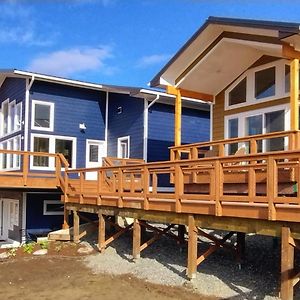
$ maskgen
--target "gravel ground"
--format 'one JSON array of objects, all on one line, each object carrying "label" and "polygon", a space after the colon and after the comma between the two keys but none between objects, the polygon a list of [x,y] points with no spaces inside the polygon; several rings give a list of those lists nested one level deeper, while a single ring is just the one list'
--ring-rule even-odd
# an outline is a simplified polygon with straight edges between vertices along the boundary
[{"label": "gravel ground", "polygon": [[[236,262],[235,255],[230,251],[223,249],[219,249],[200,265],[198,269],[197,277],[190,282],[185,276],[187,252],[186,245],[181,248],[177,245],[175,240],[165,237],[156,242],[141,253],[141,258],[134,262],[132,259],[132,235],[129,233],[122,236],[111,244],[102,254],[91,255],[85,258],[86,265],[92,269],[94,273],[106,273],[118,275],[123,274],[131,274],[136,277],[154,283],[172,286],[184,286],[197,292],[203,295],[214,296],[224,299],[278,299],[280,255],[280,245],[275,245],[273,239],[269,237],[253,235],[247,235],[246,240],[246,256],[241,270]],[[207,240],[201,238],[198,249],[199,253],[207,249],[208,245]],[[96,245],[96,236],[90,236],[87,240],[92,244]],[[296,290],[295,299],[300,299],[300,292]],[[216,236],[225,235],[222,232],[213,232]],[[147,239],[151,237],[151,232],[147,231],[146,235]],[[232,243],[236,242],[233,237]],[[298,257],[295,258],[299,261]]]}]

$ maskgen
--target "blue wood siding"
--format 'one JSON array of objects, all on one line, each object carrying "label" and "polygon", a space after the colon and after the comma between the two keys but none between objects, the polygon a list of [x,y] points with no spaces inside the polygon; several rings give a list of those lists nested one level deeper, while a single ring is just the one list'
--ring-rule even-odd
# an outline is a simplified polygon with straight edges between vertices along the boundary
[{"label": "blue wood siding", "polygon": [[[103,140],[105,139],[105,93],[100,91],[91,90],[57,84],[42,82],[38,81],[34,83],[30,93],[30,114],[29,128],[31,128],[31,118],[32,100],[37,100],[50,102],[54,103],[54,131],[52,132],[33,130],[29,132],[50,135],[68,136],[77,138],[77,167],[85,167],[86,139]],[[84,132],[80,131],[79,126],[80,123],[85,123],[86,129]]]},{"label": "blue wood siding", "polygon": [[60,229],[63,222],[63,215],[44,215],[43,210],[44,200],[60,200],[61,196],[59,193],[42,193],[38,194],[34,193],[27,193],[26,216],[26,229],[50,229],[54,230],[56,229]]},{"label": "blue wood siding", "polygon": [[[156,161],[169,160],[169,147],[174,145],[174,106],[157,103],[151,107],[149,111],[148,132],[148,161]],[[210,129],[209,112],[187,108],[182,108],[182,144],[191,143],[209,140],[210,134]]]},{"label": "blue wood siding", "polygon": [[[26,87],[26,80],[21,78],[15,78],[7,77],[4,81],[0,89],[0,107],[1,107],[2,102],[9,98],[10,102],[14,100],[16,100],[16,104],[17,104],[22,101],[22,120],[24,120],[25,95]],[[10,134],[2,138],[0,138],[0,142],[11,138],[17,135],[22,134],[23,136],[24,131],[24,127],[23,125],[21,131],[19,131],[15,133]],[[22,143],[23,145],[23,140]]]},{"label": "blue wood siding", "polygon": [[[117,141],[119,137],[130,136],[130,158],[143,158],[143,122],[144,100],[142,99],[131,97],[128,95],[112,93],[109,96],[109,107],[108,130],[108,156],[117,156]],[[121,108],[121,113],[118,113],[118,108]]]}]

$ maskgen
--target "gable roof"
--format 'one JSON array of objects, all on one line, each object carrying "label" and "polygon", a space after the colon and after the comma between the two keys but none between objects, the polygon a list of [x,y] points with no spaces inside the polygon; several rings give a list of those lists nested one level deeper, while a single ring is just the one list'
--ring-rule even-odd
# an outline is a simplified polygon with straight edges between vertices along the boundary
[{"label": "gable roof", "polygon": [[[280,44],[282,40],[289,42],[289,38],[296,35],[299,38],[299,23],[283,22],[268,21],[244,19],[209,17],[206,21],[193,35],[179,50],[161,70],[154,77],[150,82],[150,87],[163,87],[169,83],[164,81],[164,75],[172,69],[176,72],[180,69],[179,65],[181,60],[182,65],[187,65],[188,59],[195,56],[195,52],[191,51],[192,48],[200,45],[203,46],[202,51],[206,51],[205,46],[206,46],[215,41],[218,43],[222,38],[221,34],[225,32],[244,34],[244,36],[248,35],[248,39],[251,40],[250,34],[257,37],[264,37],[268,43]],[[216,40],[219,36],[220,37],[219,41]],[[174,81],[171,85],[175,85]],[[300,39],[299,41],[299,47],[300,45]]]}]

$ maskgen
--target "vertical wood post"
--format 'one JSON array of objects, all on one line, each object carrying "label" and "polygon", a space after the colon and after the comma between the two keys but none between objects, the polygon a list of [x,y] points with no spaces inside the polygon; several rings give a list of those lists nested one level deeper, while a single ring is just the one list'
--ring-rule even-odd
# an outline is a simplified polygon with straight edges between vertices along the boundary
[{"label": "vertical wood post", "polygon": [[133,259],[137,259],[140,258],[140,254],[141,236],[141,227],[140,223],[138,219],[134,219],[133,228]]},{"label": "vertical wood post", "polygon": [[73,240],[75,243],[79,243],[80,239],[79,241],[79,231],[80,219],[77,211],[75,210],[73,210]]},{"label": "vertical wood post", "polygon": [[188,278],[192,279],[196,277],[197,269],[197,245],[198,231],[196,226],[195,225],[195,220],[193,215],[188,216],[188,259],[187,274]]},{"label": "vertical wood post", "polygon": [[180,90],[177,90],[175,105],[175,137],[174,135],[175,146],[180,146],[181,144],[181,121],[182,107],[182,103],[181,94]]},{"label": "vertical wood post", "polygon": [[299,92],[299,59],[292,59],[290,65],[290,117],[291,122],[290,126],[290,130],[298,130],[299,125],[299,110],[298,106]]},{"label": "vertical wood post", "polygon": [[284,300],[289,300],[293,299],[293,283],[292,274],[294,267],[294,250],[293,246],[289,243],[290,235],[290,228],[286,227],[282,227],[281,234],[281,281],[280,298]]},{"label": "vertical wood post", "polygon": [[[27,184],[28,175],[29,163],[29,155],[28,153],[24,153],[23,158],[23,183],[25,187]],[[34,159],[34,157],[31,158]]]},{"label": "vertical wood post", "polygon": [[[65,229],[69,229],[69,212],[66,208],[66,204],[64,202],[64,216],[62,228]],[[64,196],[61,196],[61,198],[64,198]]]},{"label": "vertical wood post", "polygon": [[98,249],[100,253],[104,252],[105,248],[105,219],[102,213],[100,211],[98,214],[99,221],[98,232]]}]

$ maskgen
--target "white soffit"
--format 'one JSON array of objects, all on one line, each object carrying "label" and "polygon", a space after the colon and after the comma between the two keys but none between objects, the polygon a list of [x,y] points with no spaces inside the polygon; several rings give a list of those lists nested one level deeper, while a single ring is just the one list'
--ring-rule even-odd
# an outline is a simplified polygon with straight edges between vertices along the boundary
[{"label": "white soffit", "polygon": [[189,90],[215,95],[217,94],[239,76],[265,53],[258,49],[250,47],[247,45],[240,44],[233,42],[229,39],[224,39],[214,48],[210,51],[209,55],[206,56],[179,82],[178,87]]}]

